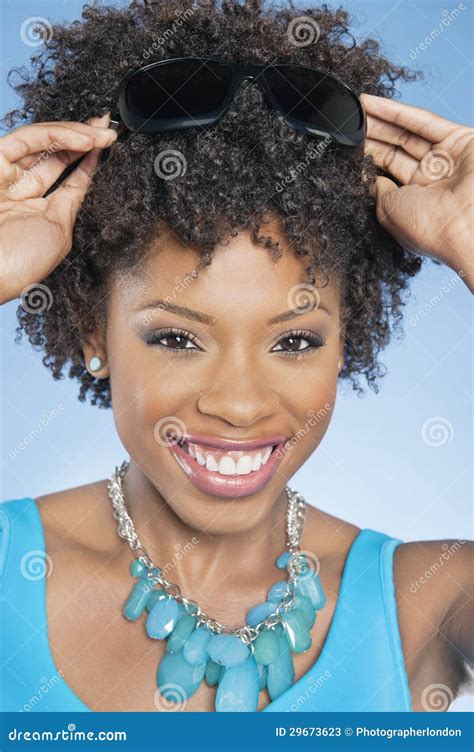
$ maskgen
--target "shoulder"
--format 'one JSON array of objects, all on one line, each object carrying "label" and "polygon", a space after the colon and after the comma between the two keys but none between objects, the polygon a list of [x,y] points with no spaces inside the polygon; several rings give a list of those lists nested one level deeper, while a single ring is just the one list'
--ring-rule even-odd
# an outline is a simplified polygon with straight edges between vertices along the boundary
[{"label": "shoulder", "polygon": [[313,550],[320,560],[324,559],[326,563],[331,563],[336,570],[342,571],[348,552],[361,530],[358,526],[328,513],[307,503],[304,531],[302,542],[302,548]]},{"label": "shoulder", "polygon": [[465,598],[473,584],[474,542],[463,539],[444,539],[440,540],[418,541],[399,544],[394,553],[394,578],[397,591],[400,597],[414,603],[431,614],[434,625],[440,625],[454,603]]},{"label": "shoulder", "polygon": [[107,533],[113,530],[111,524],[110,505],[107,490],[107,479],[35,497],[50,551],[55,545],[102,550],[109,541]]},{"label": "shoulder", "polygon": [[474,543],[463,539],[448,539],[444,540],[418,541],[400,544],[394,553],[394,577],[400,626],[408,659],[429,654],[431,661],[436,654],[441,664],[455,666],[460,678],[464,675],[463,665],[472,655],[472,645],[471,630],[474,587],[473,567]]}]

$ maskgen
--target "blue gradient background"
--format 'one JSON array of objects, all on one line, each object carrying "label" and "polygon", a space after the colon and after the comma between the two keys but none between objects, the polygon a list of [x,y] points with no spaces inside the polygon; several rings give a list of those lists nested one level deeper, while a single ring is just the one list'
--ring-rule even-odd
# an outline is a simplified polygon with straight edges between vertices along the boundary
[{"label": "blue gradient background", "polygon": [[[362,399],[347,387],[341,389],[333,420],[322,444],[291,481],[291,485],[304,493],[310,503],[362,527],[369,527],[405,539],[472,538],[471,409],[472,377],[471,346],[471,296],[466,286],[449,268],[429,263],[412,285],[412,296],[405,310],[405,338],[393,341],[384,357],[388,372],[377,395],[370,392]],[[2,474],[1,499],[35,496],[108,477],[126,455],[116,433],[111,410],[102,410],[77,402],[78,385],[65,379],[56,383],[41,362],[41,353],[35,352],[23,337],[22,344],[14,344],[17,300],[0,308],[2,359]],[[413,61],[409,54],[457,5],[440,2],[378,2],[344,3],[360,20],[351,27],[356,37],[370,36],[381,40],[383,50],[393,61],[424,69],[426,81],[399,85],[403,101],[429,109],[452,120],[472,126],[472,5],[466,0],[462,13]],[[16,106],[16,99],[4,80],[10,68],[27,62],[33,50],[20,41],[20,23],[30,16],[45,16],[53,21],[80,18],[82,1],[23,0],[3,3],[2,80],[2,114]],[[448,428],[449,438],[438,446],[429,446],[422,437],[422,425],[437,418]],[[460,698],[450,709],[467,709],[467,698]],[[58,416],[40,422],[55,409]]]}]

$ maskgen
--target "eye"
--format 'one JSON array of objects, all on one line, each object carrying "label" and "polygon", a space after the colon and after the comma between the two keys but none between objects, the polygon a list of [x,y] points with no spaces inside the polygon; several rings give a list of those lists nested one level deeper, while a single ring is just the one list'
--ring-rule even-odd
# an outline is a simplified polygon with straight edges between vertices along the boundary
[{"label": "eye", "polygon": [[298,330],[299,331],[290,332],[285,335],[280,340],[271,352],[280,352],[286,356],[293,357],[300,357],[309,353],[326,345],[326,343],[323,338],[313,332]]},{"label": "eye", "polygon": [[151,346],[158,346],[179,354],[187,354],[201,350],[196,341],[193,335],[182,330],[173,328],[154,332],[145,336],[145,341]]}]

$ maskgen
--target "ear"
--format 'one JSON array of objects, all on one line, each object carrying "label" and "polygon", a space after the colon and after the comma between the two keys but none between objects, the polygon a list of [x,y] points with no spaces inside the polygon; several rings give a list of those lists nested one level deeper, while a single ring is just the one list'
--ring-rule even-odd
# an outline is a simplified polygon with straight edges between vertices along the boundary
[{"label": "ear", "polygon": [[83,353],[84,353],[85,365],[90,374],[97,378],[105,378],[110,375],[107,360],[107,352],[104,337],[98,331],[88,335],[86,339],[81,337]]}]

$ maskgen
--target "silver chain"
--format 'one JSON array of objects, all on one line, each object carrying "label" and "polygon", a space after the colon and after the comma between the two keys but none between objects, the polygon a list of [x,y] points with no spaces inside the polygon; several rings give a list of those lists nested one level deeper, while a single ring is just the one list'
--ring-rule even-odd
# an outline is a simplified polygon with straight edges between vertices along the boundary
[{"label": "silver chain", "polygon": [[305,517],[306,503],[302,495],[285,485],[285,491],[288,499],[286,517],[287,549],[292,554],[288,567],[289,574],[287,592],[278,604],[274,612],[255,626],[246,625],[234,628],[223,624],[203,612],[197,602],[182,595],[180,588],[177,584],[169,582],[160,571],[156,571],[156,567],[138,537],[134,525],[126,508],[122,482],[129,467],[129,461],[125,461],[113,473],[108,484],[108,491],[113,507],[113,515],[118,521],[118,535],[127,541],[136,558],[147,567],[147,576],[151,586],[159,584],[166,593],[184,606],[187,612],[195,615],[199,624],[203,624],[216,633],[226,632],[237,635],[243,642],[253,648],[252,643],[263,629],[275,627],[281,620],[280,614],[292,606],[294,598],[290,584],[294,584],[303,564],[298,560]]}]

